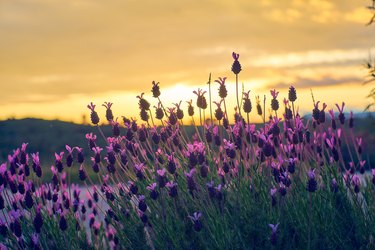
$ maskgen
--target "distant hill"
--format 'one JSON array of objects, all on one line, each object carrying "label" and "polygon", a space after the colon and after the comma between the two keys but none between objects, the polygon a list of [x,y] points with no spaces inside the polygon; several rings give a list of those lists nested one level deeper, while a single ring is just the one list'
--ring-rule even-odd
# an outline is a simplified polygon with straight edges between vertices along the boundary
[{"label": "distant hill", "polygon": [[[0,121],[0,162],[6,161],[8,155],[15,149],[21,146],[22,142],[28,142],[28,153],[40,152],[41,160],[43,164],[53,164],[55,152],[65,151],[65,145],[84,147],[84,152],[89,152],[87,142],[85,138],[85,134],[92,132],[98,135],[98,141],[100,145],[105,145],[105,141],[99,134],[98,128],[93,126],[77,124],[55,120],[45,120],[28,118],[28,119]],[[364,153],[368,155],[373,165],[375,161],[375,115],[355,115],[355,134],[364,138]],[[108,126],[103,126],[102,128],[106,136],[111,136],[111,128]],[[193,132],[193,127],[186,128],[189,134]]]},{"label": "distant hill", "polygon": [[[0,159],[2,162],[7,159],[7,155],[14,149],[20,147],[22,143],[26,142],[29,143],[28,148],[28,152],[40,152],[41,161],[51,163],[54,159],[54,152],[65,151],[65,145],[76,146],[83,147],[87,153],[88,148],[85,136],[86,134],[91,132],[98,133],[98,128],[86,125],[82,125],[56,120],[46,120],[27,118],[28,119],[14,120],[10,120],[0,121]],[[103,128],[108,132],[109,132],[110,127]]]}]

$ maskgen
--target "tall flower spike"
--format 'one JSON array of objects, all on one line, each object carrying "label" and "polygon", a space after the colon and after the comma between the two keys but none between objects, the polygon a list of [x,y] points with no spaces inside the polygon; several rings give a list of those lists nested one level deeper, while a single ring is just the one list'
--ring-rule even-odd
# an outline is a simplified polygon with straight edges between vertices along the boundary
[{"label": "tall flower spike", "polygon": [[91,121],[94,125],[98,124],[100,120],[98,115],[96,111],[95,110],[96,104],[95,106],[92,102],[88,105],[86,106],[91,110],[91,114],[90,115]]}]

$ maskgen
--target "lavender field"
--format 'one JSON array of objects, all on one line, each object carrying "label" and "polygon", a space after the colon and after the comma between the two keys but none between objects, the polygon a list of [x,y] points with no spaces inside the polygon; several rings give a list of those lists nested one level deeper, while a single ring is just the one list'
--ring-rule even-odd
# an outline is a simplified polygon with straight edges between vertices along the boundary
[{"label": "lavender field", "polygon": [[[78,140],[89,146],[87,150],[75,145],[66,145],[65,150],[56,152],[52,166],[42,166],[38,152],[30,152],[27,142],[14,149],[0,167],[0,249],[7,249],[371,249],[375,248],[375,171],[371,165],[369,154],[363,154],[367,139],[357,135],[355,114],[345,109],[344,101],[328,108],[323,100],[316,100],[312,97],[311,118],[301,117],[298,111],[298,90],[291,85],[287,96],[280,96],[276,89],[271,90],[268,96],[254,96],[251,91],[242,91],[239,82],[242,68],[238,54],[233,52],[232,76],[236,81],[236,93],[228,93],[225,76],[211,81],[202,89],[192,90],[194,100],[167,107],[163,105],[161,84],[153,81],[150,90],[136,97],[139,105],[139,119],[128,119],[126,114],[113,114],[111,102],[87,104],[93,132]],[[104,121],[111,125],[111,130],[104,131],[99,124]],[[249,116],[260,117],[263,122],[255,125]],[[218,91],[219,100],[211,100],[212,91]],[[192,127],[182,125],[185,118],[191,119]],[[229,99],[235,100],[236,107],[226,106]],[[235,113],[233,118],[228,115],[233,109]]]}]

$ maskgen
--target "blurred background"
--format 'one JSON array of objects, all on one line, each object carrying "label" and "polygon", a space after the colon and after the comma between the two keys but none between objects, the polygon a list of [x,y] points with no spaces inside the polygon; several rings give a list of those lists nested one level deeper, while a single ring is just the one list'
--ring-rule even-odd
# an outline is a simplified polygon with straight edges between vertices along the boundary
[{"label": "blurred background", "polygon": [[[91,101],[97,104],[98,113],[104,118],[105,108],[100,106],[105,101],[114,102],[113,109],[115,116],[140,117],[136,96],[145,91],[145,98],[156,105],[150,92],[153,80],[160,82],[162,100],[166,106],[182,101],[186,111],[186,101],[196,98],[192,91],[199,87],[207,90],[208,75],[212,72],[212,80],[227,76],[229,96],[235,96],[235,78],[230,69],[233,61],[231,55],[233,51],[239,53],[242,70],[238,78],[245,90],[251,90],[250,97],[255,104],[255,95],[266,95],[270,99],[270,88],[280,90],[279,101],[286,97],[288,87],[292,84],[298,89],[298,109],[302,115],[312,111],[313,105],[310,89],[312,89],[316,101],[326,102],[329,108],[334,108],[335,103],[346,102],[346,111],[362,112],[371,100],[366,97],[374,85],[370,84],[363,85],[369,72],[365,66],[375,48],[373,26],[366,26],[374,13],[366,7],[373,3],[368,0],[351,1],[305,0],[277,1],[265,0],[252,1],[244,0],[233,1],[205,0],[196,1],[112,0],[0,0],[0,119],[9,122],[24,118],[57,119],[67,122],[88,123],[89,111],[86,106]],[[1,155],[6,156],[4,147],[16,141],[16,135],[4,129],[5,125],[0,125],[0,146],[4,145]],[[218,83],[212,83],[213,100],[217,100]],[[233,110],[236,98],[230,98],[228,106]],[[252,121],[260,121],[254,111],[251,116]],[[23,127],[28,127],[31,120],[24,120]],[[49,127],[57,126],[49,122],[44,131]],[[7,125],[13,128],[17,125]]]}]

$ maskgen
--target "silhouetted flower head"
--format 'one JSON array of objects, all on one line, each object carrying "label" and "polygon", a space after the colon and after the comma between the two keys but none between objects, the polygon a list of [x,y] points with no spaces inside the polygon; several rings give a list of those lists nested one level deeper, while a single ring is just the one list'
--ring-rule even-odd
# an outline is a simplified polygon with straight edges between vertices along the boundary
[{"label": "silhouetted flower head", "polygon": [[148,111],[150,107],[150,103],[145,99],[143,97],[144,93],[141,93],[141,95],[136,97],[139,99],[138,105],[139,103],[139,108],[145,110],[147,110]]},{"label": "silhouetted flower head", "polygon": [[153,81],[152,84],[153,84],[151,92],[152,92],[154,98],[158,98],[159,97],[161,93],[160,92],[159,82],[157,82]]},{"label": "silhouetted flower head", "polygon": [[339,117],[338,115],[339,120],[342,125],[345,123],[345,116],[343,112],[344,112],[344,108],[345,104],[343,101],[341,107],[337,104],[335,104],[339,111]]},{"label": "silhouetted flower head", "polygon": [[320,101],[318,101],[314,104],[314,108],[312,112],[312,115],[315,121],[317,121],[319,124],[319,120],[320,114],[319,105]]},{"label": "silhouetted flower head", "polygon": [[164,112],[161,106],[161,102],[158,102],[158,106],[156,106],[158,107],[154,106],[155,110],[155,117],[160,120],[162,120],[164,116]]},{"label": "silhouetted flower head", "polygon": [[258,115],[262,116],[263,112],[262,113],[262,108],[260,104],[260,97],[258,94],[256,97],[256,106]]},{"label": "silhouetted flower head", "polygon": [[250,113],[252,109],[252,104],[250,98],[249,99],[250,90],[247,92],[243,92],[243,109],[245,113]]},{"label": "silhouetted flower head", "polygon": [[296,90],[294,86],[290,86],[289,88],[288,95],[288,100],[292,102],[296,101],[297,97],[297,95]]},{"label": "silhouetted flower head", "polygon": [[181,104],[182,101],[181,101],[178,103],[173,104],[175,105],[177,110],[176,109],[176,114],[177,118],[181,120],[182,118],[183,120],[184,114],[184,113],[182,109],[180,108]]},{"label": "silhouetted flower head", "polygon": [[216,101],[212,102],[217,106],[217,109],[215,111],[215,117],[218,121],[222,120],[222,119],[224,115],[223,109],[222,111],[221,106],[222,100],[219,102],[214,102]]},{"label": "silhouetted flower head", "polygon": [[148,112],[144,109],[141,109],[140,114],[141,119],[146,122],[149,120],[149,116]]},{"label": "silhouetted flower head", "polygon": [[106,109],[106,118],[108,122],[109,120],[109,122],[113,120],[114,118],[111,108],[113,104],[114,103],[108,102],[103,102],[105,103],[101,106],[104,106]]},{"label": "silhouetted flower head", "polygon": [[204,95],[207,92],[202,90],[203,89],[198,88],[198,91],[193,91],[193,93],[197,95],[197,100],[196,104],[199,108],[204,109],[208,108],[207,107],[207,103],[206,99]]},{"label": "silhouetted flower head", "polygon": [[270,91],[273,98],[272,98],[271,102],[271,106],[272,110],[277,111],[279,108],[279,103],[277,99],[277,97],[279,93],[279,92],[276,91],[276,90],[272,90]]},{"label": "silhouetted flower head", "polygon": [[90,119],[91,117],[91,122],[96,125],[97,124],[98,124],[100,120],[98,115],[96,111],[95,110],[96,104],[95,106],[92,102],[88,105],[86,106],[91,110]]},{"label": "silhouetted flower head", "polygon": [[241,70],[242,70],[241,65],[238,60],[239,58],[239,54],[237,54],[234,52],[232,52],[232,56],[234,60],[233,65],[232,63],[232,67],[231,69],[233,73],[237,75],[238,74],[239,74]]},{"label": "silhouetted flower head", "polygon": [[225,84],[225,82],[227,78],[225,77],[221,78],[220,76],[219,79],[215,80],[215,82],[219,83],[220,86],[219,87],[218,92],[219,90],[219,95],[222,99],[226,97],[227,95],[227,90]]},{"label": "silhouetted flower head", "polygon": [[193,116],[194,114],[194,107],[192,105],[192,100],[188,101],[187,100],[188,106],[188,114],[189,116]]},{"label": "silhouetted flower head", "polygon": [[168,108],[169,114],[168,121],[170,125],[174,125],[178,122],[178,118],[175,111],[175,108]]}]

